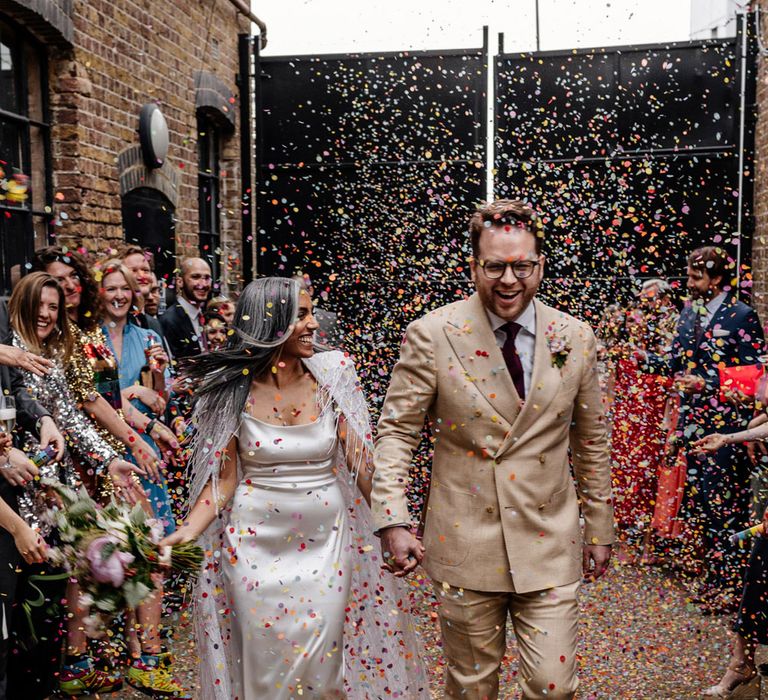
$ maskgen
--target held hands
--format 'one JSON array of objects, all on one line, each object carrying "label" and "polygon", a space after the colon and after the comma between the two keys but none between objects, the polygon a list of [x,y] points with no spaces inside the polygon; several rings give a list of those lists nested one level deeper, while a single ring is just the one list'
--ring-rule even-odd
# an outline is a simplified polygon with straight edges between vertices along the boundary
[{"label": "held hands", "polygon": [[0,344],[0,364],[18,368],[29,371],[38,376],[45,376],[53,366],[53,362],[38,355],[25,351],[13,346]]},{"label": "held hands", "polygon": [[425,550],[420,540],[406,526],[397,526],[382,530],[380,534],[382,555],[384,563],[381,568],[397,577],[404,577],[416,568],[423,558]]},{"label": "held hands", "polygon": [[594,582],[604,574],[608,567],[611,555],[611,545],[584,545],[583,552],[583,574],[586,582]]}]

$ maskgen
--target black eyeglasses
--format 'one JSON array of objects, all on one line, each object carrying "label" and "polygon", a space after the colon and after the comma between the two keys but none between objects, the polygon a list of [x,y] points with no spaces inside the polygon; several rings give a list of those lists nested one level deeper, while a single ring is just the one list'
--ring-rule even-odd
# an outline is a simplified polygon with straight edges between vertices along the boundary
[{"label": "black eyeglasses", "polygon": [[485,261],[478,258],[477,263],[482,269],[485,275],[490,279],[499,279],[503,277],[506,271],[507,267],[510,267],[514,276],[518,279],[525,279],[530,277],[539,265],[541,261],[524,260],[520,260],[512,262],[492,261]]}]

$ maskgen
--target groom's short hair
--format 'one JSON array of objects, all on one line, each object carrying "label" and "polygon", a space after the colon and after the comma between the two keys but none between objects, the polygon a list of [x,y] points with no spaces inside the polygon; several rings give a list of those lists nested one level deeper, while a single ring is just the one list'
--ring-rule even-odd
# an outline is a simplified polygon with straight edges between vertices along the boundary
[{"label": "groom's short hair", "polygon": [[480,205],[470,218],[469,230],[473,255],[476,259],[479,255],[479,242],[482,231],[488,228],[497,226],[502,227],[507,226],[522,227],[531,233],[535,240],[535,250],[537,255],[541,254],[543,235],[543,227],[537,214],[531,207],[520,200],[502,199]]}]

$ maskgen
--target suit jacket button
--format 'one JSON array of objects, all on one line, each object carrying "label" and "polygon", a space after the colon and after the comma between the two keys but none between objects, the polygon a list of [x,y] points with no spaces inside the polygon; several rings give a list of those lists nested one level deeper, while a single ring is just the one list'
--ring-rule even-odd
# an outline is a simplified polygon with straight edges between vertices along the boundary
[{"label": "suit jacket button", "polygon": [[544,454],[540,454],[539,457],[539,462],[543,464],[546,462],[546,455]]},{"label": "suit jacket button", "polygon": [[494,507],[492,506],[487,506],[486,508],[486,512],[490,514],[492,514],[494,511]]},{"label": "suit jacket button", "polygon": [[499,457],[496,457],[494,460],[495,464],[499,465],[502,461],[503,460]]}]

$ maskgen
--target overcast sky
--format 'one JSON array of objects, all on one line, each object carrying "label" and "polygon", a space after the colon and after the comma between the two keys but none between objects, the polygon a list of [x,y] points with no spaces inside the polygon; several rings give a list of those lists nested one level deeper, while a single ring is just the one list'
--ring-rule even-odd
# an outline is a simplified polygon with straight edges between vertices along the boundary
[{"label": "overcast sky", "polygon": [[[470,48],[482,45],[482,25],[489,25],[494,48],[497,34],[503,31],[506,52],[535,50],[535,0],[252,0],[253,11],[267,24],[269,44],[264,55],[334,53],[428,49]],[[691,0],[539,0],[541,50],[637,44],[689,39]]]}]

